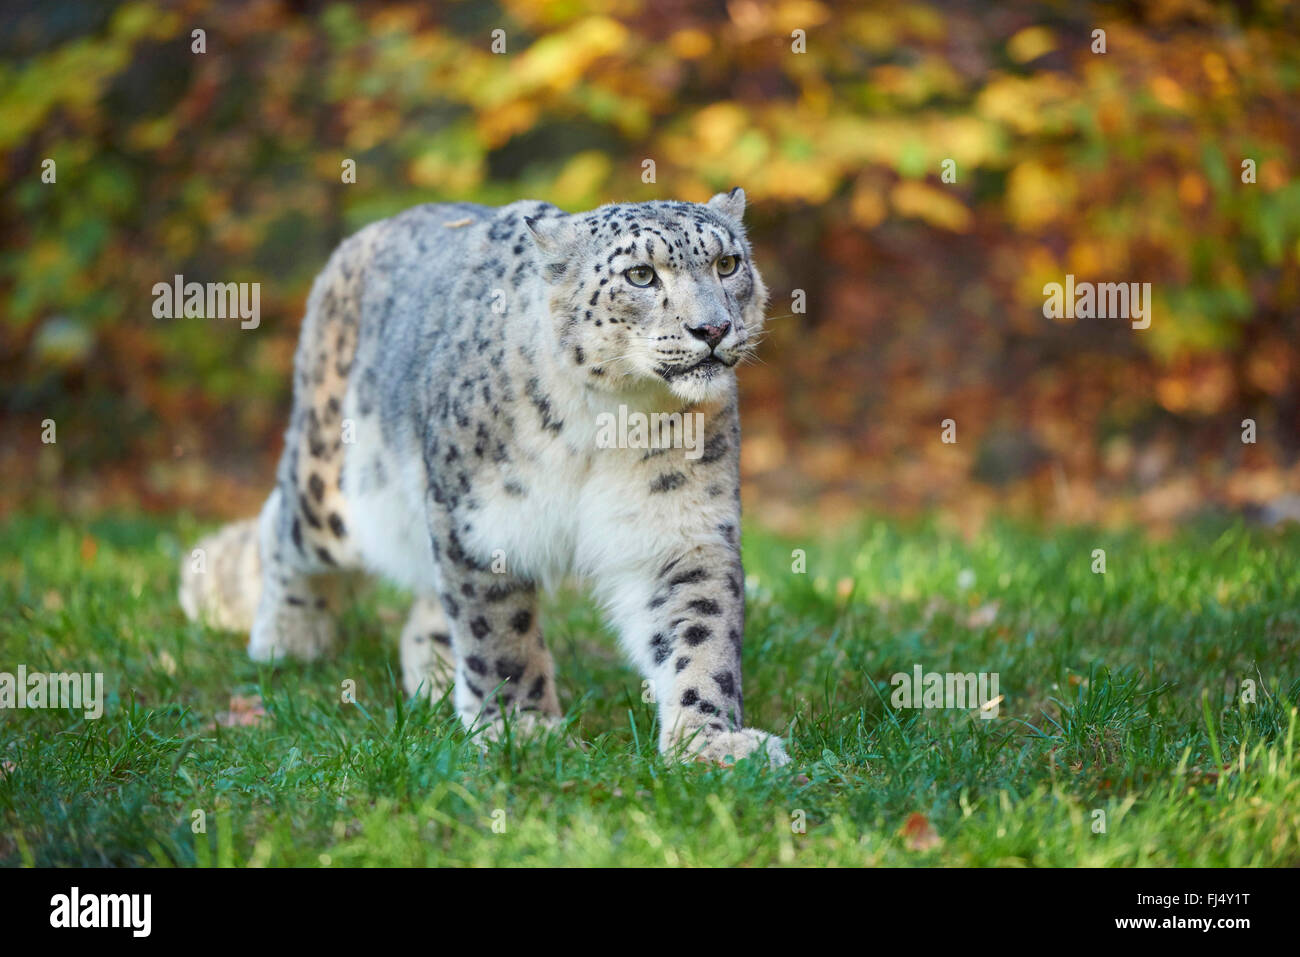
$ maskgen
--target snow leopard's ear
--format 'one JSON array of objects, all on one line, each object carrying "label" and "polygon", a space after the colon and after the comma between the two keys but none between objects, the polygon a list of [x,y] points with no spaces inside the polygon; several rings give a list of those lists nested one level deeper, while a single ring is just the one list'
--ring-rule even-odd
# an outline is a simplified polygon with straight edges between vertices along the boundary
[{"label": "snow leopard's ear", "polygon": [[541,217],[524,217],[525,224],[542,254],[545,277],[552,282],[560,280],[567,271],[567,266],[573,255],[572,250],[576,235],[572,217],[565,215]]},{"label": "snow leopard's ear", "polygon": [[746,195],[741,187],[735,187],[728,192],[719,193],[712,197],[706,204],[710,209],[722,216],[738,224],[742,222],[746,204]]},{"label": "snow leopard's ear", "polygon": [[569,215],[542,217],[524,217],[524,222],[539,248],[544,252],[550,254],[562,253],[572,240],[573,231]]}]

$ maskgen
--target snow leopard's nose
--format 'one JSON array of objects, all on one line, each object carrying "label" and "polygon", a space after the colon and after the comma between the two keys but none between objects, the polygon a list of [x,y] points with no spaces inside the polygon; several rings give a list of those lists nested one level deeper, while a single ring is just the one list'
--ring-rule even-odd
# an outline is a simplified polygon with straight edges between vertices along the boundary
[{"label": "snow leopard's nose", "polygon": [[708,323],[686,327],[692,336],[704,342],[712,348],[716,347],[731,329],[731,323],[725,320],[718,323]]}]

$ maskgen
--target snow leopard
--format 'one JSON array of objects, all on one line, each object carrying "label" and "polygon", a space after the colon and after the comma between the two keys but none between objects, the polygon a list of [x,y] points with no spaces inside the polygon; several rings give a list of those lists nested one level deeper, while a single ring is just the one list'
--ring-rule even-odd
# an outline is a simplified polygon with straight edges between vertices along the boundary
[{"label": "snow leopard", "polygon": [[[775,768],[789,761],[781,738],[743,724],[741,668],[745,605],[739,469],[740,437],[736,367],[755,353],[768,297],[743,226],[746,197],[738,187],[702,203],[664,201],[612,204],[572,215],[546,202],[522,201],[498,208],[464,203],[424,204],[368,226],[341,243],[311,287],[294,362],[292,410],[273,488],[258,517],[235,524],[198,543],[205,562],[182,561],[180,604],[193,620],[250,633],[248,652],[255,661],[312,660],[336,650],[340,582],[357,573],[388,578],[416,596],[399,642],[403,685],[410,695],[450,696],[463,725],[491,736],[510,726],[544,732],[562,723],[553,663],[538,618],[538,591],[572,575],[586,581],[630,660],[650,684],[658,714],[658,749],[669,757],[730,765],[753,755]],[[601,441],[601,427],[639,415],[655,424],[649,441]],[[699,425],[695,444],[684,442],[687,421]]]}]

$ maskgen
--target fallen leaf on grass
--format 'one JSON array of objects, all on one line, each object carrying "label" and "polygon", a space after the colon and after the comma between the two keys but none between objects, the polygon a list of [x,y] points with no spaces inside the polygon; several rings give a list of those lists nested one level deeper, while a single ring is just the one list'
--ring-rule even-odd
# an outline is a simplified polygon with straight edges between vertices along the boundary
[{"label": "fallen leaf on grass", "polygon": [[1196,766],[1189,768],[1186,773],[1188,780],[1194,784],[1204,783],[1211,784],[1217,784],[1218,780],[1221,775],[1231,774],[1233,769],[1233,763],[1227,762],[1220,769],[1212,768],[1203,768]]},{"label": "fallen leaf on grass", "polygon": [[983,605],[971,612],[966,621],[967,627],[974,629],[987,627],[993,624],[996,619],[999,608],[999,603],[995,601]]},{"label": "fallen leaf on grass", "polygon": [[225,727],[247,727],[260,725],[266,714],[260,695],[232,695],[230,699],[230,710],[217,712],[209,727],[214,727],[218,725]]},{"label": "fallen leaf on grass", "polygon": [[937,847],[943,842],[932,826],[927,816],[919,812],[913,812],[907,819],[900,832],[903,837],[908,848],[915,851],[926,851]]}]

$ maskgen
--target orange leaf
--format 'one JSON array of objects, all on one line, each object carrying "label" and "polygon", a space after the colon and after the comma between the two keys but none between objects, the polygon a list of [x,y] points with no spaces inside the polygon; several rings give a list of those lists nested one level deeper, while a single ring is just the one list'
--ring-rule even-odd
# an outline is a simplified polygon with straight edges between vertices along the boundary
[{"label": "orange leaf", "polygon": [[916,851],[925,851],[937,847],[942,843],[939,836],[932,826],[927,816],[919,812],[913,812],[907,819],[900,833],[904,837],[907,848]]}]

